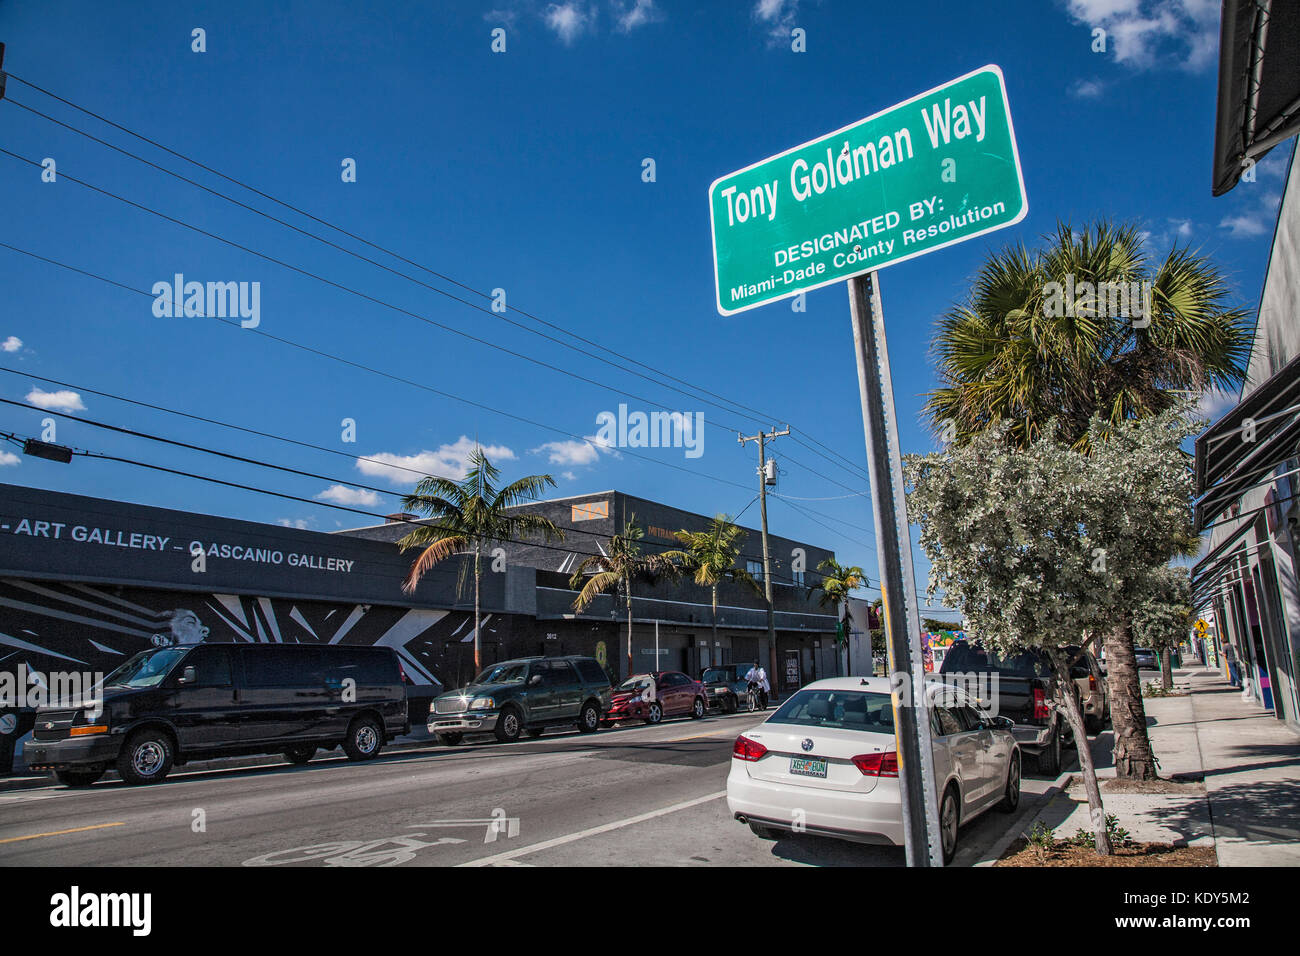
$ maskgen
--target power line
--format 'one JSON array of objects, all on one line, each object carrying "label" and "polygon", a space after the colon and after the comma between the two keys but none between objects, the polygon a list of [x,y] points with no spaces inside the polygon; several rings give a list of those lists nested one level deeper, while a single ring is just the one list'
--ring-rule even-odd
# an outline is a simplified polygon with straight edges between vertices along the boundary
[{"label": "power line", "polygon": [[[206,316],[228,328],[239,330],[243,334],[252,333],[310,354],[325,358],[343,365],[423,390],[472,407],[582,442],[589,442],[584,436],[471,399],[311,346],[269,332],[259,327],[242,329],[237,321],[216,316]],[[29,257],[152,299],[151,293],[0,240],[0,246]],[[619,448],[620,453],[697,477],[748,491],[748,486],[722,477],[688,468],[625,448]]]},{"label": "power line", "polygon": [[[311,472],[197,444],[111,424],[60,411],[52,413],[72,421],[109,431],[227,459],[243,464],[256,466],[321,481],[344,485],[399,499],[406,497],[403,493],[375,487],[343,478]],[[318,506],[337,508],[390,521],[389,516],[320,500],[285,494],[279,496]],[[547,546],[539,542],[502,538],[507,542],[590,556],[599,556],[597,552],[583,551],[579,549]],[[572,531],[597,537],[602,536],[586,528],[554,522],[563,531]],[[0,397],[0,403],[35,411],[49,411],[21,402]],[[145,466],[187,477],[194,477],[191,473],[140,463]],[[241,483],[221,481],[228,486],[245,490],[257,490]],[[295,440],[267,433],[260,433],[267,437],[299,444]],[[434,526],[428,520],[411,519],[411,523]],[[670,544],[661,546],[656,542],[646,542],[652,546],[668,548]],[[828,576],[815,572],[818,577],[824,578]],[[754,557],[741,553],[738,557]],[[14,435],[12,440],[21,445]]]},{"label": "power line", "polygon": [[[647,380],[671,389],[692,399],[699,400],[698,396],[690,394],[656,379],[609,361],[584,350],[560,341],[507,318],[503,314],[484,309],[474,304],[428,284],[331,241],[271,215],[264,211],[235,199],[207,186],[104,140],[74,126],[26,105],[15,101],[10,96],[9,101],[19,108],[76,133],[180,180],[195,186],[234,204],[319,241],[347,254],[376,266],[470,307],[483,311],[524,330],[541,336],[564,347],[569,348]],[[72,102],[20,77],[8,74],[12,78],[37,91],[81,112],[223,179],[350,238],[467,291],[484,298],[493,298],[490,294],[474,288],[444,273],[432,269],[316,216],[245,183],[218,171],[202,163],[92,111]],[[763,419],[771,420],[772,417],[698,385],[693,384],[591,340],[559,325],[547,321],[525,310],[514,307],[514,311],[539,323],[631,363],[651,371],[658,375],[687,386],[695,391],[712,396],[733,407],[729,409],[704,399],[705,404],[734,413],[748,414],[756,420]],[[802,446],[858,476],[865,476],[864,470],[810,435],[809,439],[827,451],[820,451],[804,442],[798,441]],[[831,454],[847,463],[849,467],[834,461],[830,456]],[[825,476],[809,468],[814,473],[825,479]],[[647,401],[637,396],[630,396],[642,401]],[[736,430],[730,426],[723,426],[730,430]]]}]

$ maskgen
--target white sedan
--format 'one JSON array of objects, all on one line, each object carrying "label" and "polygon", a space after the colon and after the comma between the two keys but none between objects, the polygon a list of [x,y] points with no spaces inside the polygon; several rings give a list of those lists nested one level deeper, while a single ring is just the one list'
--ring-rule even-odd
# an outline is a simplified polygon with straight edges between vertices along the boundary
[{"label": "white sedan", "polygon": [[[860,842],[902,845],[904,841],[898,767],[889,681],[888,677],[827,679],[809,684],[786,701],[762,723],[736,738],[727,784],[728,807],[736,820],[747,823],[759,838],[774,839],[779,831],[805,832]],[[959,826],[994,806],[1008,813],[1019,807],[1022,757],[1006,718],[988,718],[956,689],[939,684],[927,684],[944,861],[952,860]]]}]

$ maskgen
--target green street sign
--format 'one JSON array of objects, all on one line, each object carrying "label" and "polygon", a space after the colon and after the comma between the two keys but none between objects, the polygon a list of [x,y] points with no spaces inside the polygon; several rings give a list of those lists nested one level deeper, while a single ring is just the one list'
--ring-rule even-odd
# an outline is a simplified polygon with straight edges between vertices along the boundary
[{"label": "green street sign", "polygon": [[709,189],[718,311],[727,316],[912,258],[1017,223],[1027,214],[1028,205],[1001,69],[990,64],[879,113],[716,180]]}]

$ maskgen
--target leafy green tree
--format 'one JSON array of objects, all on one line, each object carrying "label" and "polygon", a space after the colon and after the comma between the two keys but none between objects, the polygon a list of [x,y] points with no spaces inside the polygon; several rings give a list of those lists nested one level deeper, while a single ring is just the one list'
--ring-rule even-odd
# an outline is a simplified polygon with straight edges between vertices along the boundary
[{"label": "leafy green tree", "polygon": [[[474,584],[474,666],[476,674],[481,669],[480,614],[481,561],[483,552],[496,543],[526,535],[540,535],[547,541],[563,538],[563,531],[551,520],[541,515],[508,510],[534,499],[555,483],[550,475],[525,476],[504,487],[498,487],[499,469],[492,465],[478,446],[467,459],[469,470],[461,481],[431,476],[420,479],[413,493],[403,498],[403,509],[427,518],[398,542],[402,552],[417,548],[421,549],[403,584],[403,591],[413,592],[424,574],[435,565],[453,555],[472,551]],[[458,590],[464,589],[468,564],[462,563],[458,580]]]},{"label": "leafy green tree", "polygon": [[1134,609],[1133,626],[1134,643],[1138,646],[1149,647],[1160,655],[1161,663],[1162,687],[1166,690],[1172,689],[1172,651],[1186,638],[1195,619],[1187,568],[1180,566],[1170,566],[1159,569],[1151,584],[1148,600]]},{"label": "leafy green tree", "polygon": [[712,636],[716,647],[717,629],[718,588],[722,582],[727,581],[744,584],[761,596],[765,593],[754,577],[737,565],[741,544],[748,533],[732,522],[727,514],[717,514],[703,531],[694,532],[683,529],[674,533],[685,549],[664,552],[662,557],[671,561],[677,561],[698,586],[710,588],[712,607]]},{"label": "leafy green tree", "polygon": [[[944,453],[908,457],[905,466],[911,512],[922,525],[920,543],[931,562],[929,593],[941,589],[961,609],[973,634],[985,646],[1003,654],[1037,646],[1047,654],[1062,690],[1062,703],[1078,747],[1099,853],[1110,853],[1103,806],[1066,647],[1077,642],[1080,631],[1106,632],[1108,666],[1123,668],[1122,652],[1113,651],[1115,631],[1126,633],[1134,608],[1163,583],[1162,566],[1182,548],[1190,517],[1190,481],[1179,444],[1190,432],[1181,408],[1150,419],[1113,426],[1095,420],[1089,438],[1090,456],[1061,443],[1051,422],[1028,447],[1018,447],[1009,425],[1000,426]],[[1153,755],[1118,752],[1115,760],[1144,762],[1154,777]],[[1122,720],[1144,720],[1139,687],[1136,712],[1114,713],[1117,730]]]},{"label": "leafy green tree", "polygon": [[850,628],[848,600],[852,591],[866,587],[868,583],[867,576],[861,567],[842,565],[833,558],[826,558],[818,564],[817,569],[824,574],[817,588],[820,592],[819,605],[824,607],[830,605],[836,606],[838,612],[840,632],[836,643],[848,641]]},{"label": "leafy green tree", "polygon": [[[949,443],[960,445],[991,428],[1004,426],[1009,441],[1023,448],[1042,434],[1048,420],[1056,419],[1058,440],[1086,451],[1093,436],[1092,419],[1100,418],[1102,437],[1122,422],[1159,414],[1212,387],[1231,391],[1241,384],[1252,338],[1249,310],[1230,305],[1230,287],[1212,260],[1175,245],[1162,260],[1149,257],[1136,226],[1102,223],[1077,230],[1063,223],[1034,251],[1021,246],[993,253],[977,273],[969,295],[940,320],[935,343],[940,387],[930,393],[925,409],[936,431]],[[1140,682],[1128,673],[1134,645],[1131,628],[1120,634],[1108,627],[1106,642],[1111,703],[1123,716],[1141,710]],[[1120,776],[1154,774],[1145,724],[1122,718],[1115,726],[1118,751],[1132,751],[1136,763],[1120,765]],[[1102,283],[1149,284],[1149,310],[1144,295],[1123,314],[1095,296]],[[1128,626],[1127,612],[1117,622]]]},{"label": "leafy green tree", "polygon": [[578,565],[570,579],[570,586],[581,590],[572,605],[576,611],[583,611],[599,594],[621,592],[626,602],[628,648],[627,677],[633,673],[632,643],[633,627],[632,599],[634,582],[652,583],[663,576],[676,577],[681,571],[676,562],[660,553],[644,553],[641,543],[645,533],[632,515],[622,531],[611,536],[605,554],[587,557]]}]

